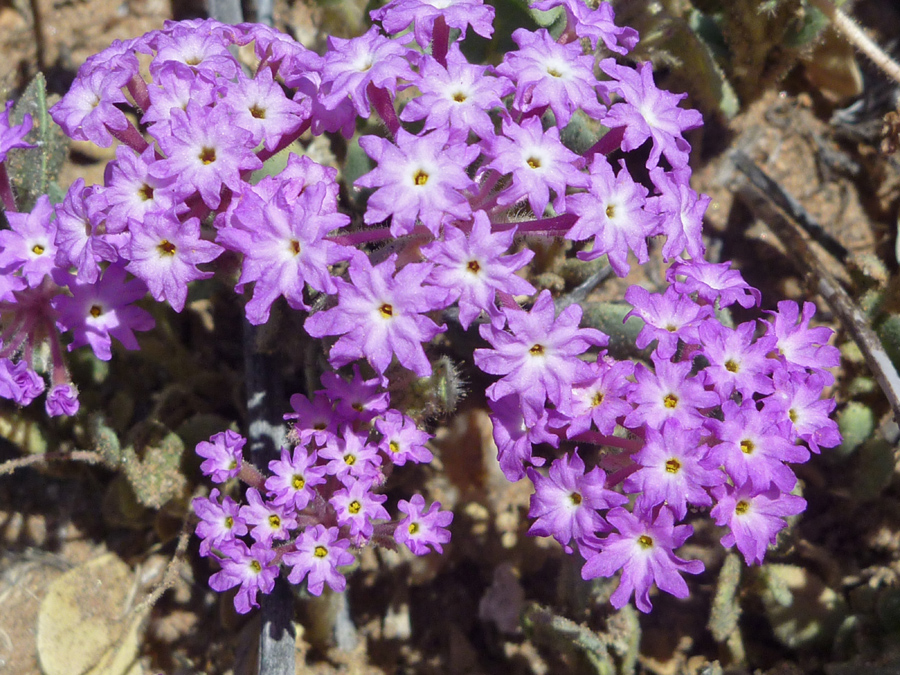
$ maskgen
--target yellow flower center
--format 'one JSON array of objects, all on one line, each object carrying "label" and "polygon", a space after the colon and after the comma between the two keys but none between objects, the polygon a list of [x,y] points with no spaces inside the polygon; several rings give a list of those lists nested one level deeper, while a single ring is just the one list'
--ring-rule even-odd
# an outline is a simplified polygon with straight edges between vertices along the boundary
[{"label": "yellow flower center", "polygon": [[678,404],[678,397],[670,392],[664,397],[663,401],[666,408],[670,409],[674,409]]},{"label": "yellow flower center", "polygon": [[359,501],[355,500],[350,502],[348,506],[348,510],[350,513],[355,515],[359,513],[361,509],[361,505]]},{"label": "yellow flower center", "polygon": [[328,550],[325,546],[319,545],[314,548],[314,556],[318,558],[325,558],[328,554]]},{"label": "yellow flower center", "polygon": [[736,504],[735,509],[735,513],[738,515],[744,515],[749,510],[750,506],[749,502],[745,500],[741,500]]},{"label": "yellow flower center", "polygon": [[302,475],[293,474],[291,482],[292,487],[296,490],[302,490],[305,486],[305,479]]},{"label": "yellow flower center", "polygon": [[674,474],[678,472],[681,468],[681,464],[676,458],[672,458],[667,460],[665,464],[666,470],[669,473]]},{"label": "yellow flower center", "polygon": [[641,535],[638,539],[638,543],[644,550],[651,548],[654,544],[653,540],[650,536],[646,535]]},{"label": "yellow flower center", "polygon": [[166,239],[165,239],[157,245],[157,250],[163,255],[171,256],[175,255],[177,249],[175,245]]},{"label": "yellow flower center", "polygon": [[148,184],[144,183],[138,191],[139,198],[143,201],[149,201],[153,199],[154,195],[154,189],[150,186]]},{"label": "yellow flower center", "polygon": [[208,165],[216,161],[216,153],[215,148],[203,147],[198,157],[204,165]]}]

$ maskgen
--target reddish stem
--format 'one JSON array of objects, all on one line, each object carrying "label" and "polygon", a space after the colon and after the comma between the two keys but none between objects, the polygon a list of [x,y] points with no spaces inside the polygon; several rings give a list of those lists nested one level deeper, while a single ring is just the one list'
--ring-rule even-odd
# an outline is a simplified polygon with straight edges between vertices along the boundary
[{"label": "reddish stem", "polygon": [[442,15],[438,15],[433,25],[432,44],[432,55],[442,67],[447,68],[447,57],[449,46],[449,27]]},{"label": "reddish stem", "polygon": [[135,74],[127,85],[127,89],[138,108],[142,111],[148,110],[151,104],[146,82],[139,74]]},{"label": "reddish stem", "polygon": [[502,231],[517,228],[517,234],[531,233],[538,234],[546,234],[550,236],[558,236],[565,233],[574,225],[579,217],[573,214],[562,214],[562,215],[550,218],[524,222],[504,223],[494,223],[492,228],[496,231]]},{"label": "reddish stem", "polygon": [[605,155],[609,154],[620,147],[625,134],[625,127],[618,127],[612,129],[601,138],[590,148],[583,155],[586,160],[590,160],[595,154],[599,153]]},{"label": "reddish stem", "polygon": [[106,127],[110,134],[122,143],[130,147],[140,154],[150,146],[147,141],[133,125],[129,122],[128,126],[123,130],[117,130],[112,128],[107,125]]},{"label": "reddish stem", "polygon": [[261,491],[264,491],[265,478],[263,475],[254,465],[247,462],[242,462],[238,478],[244,482],[249,486]]},{"label": "reddish stem", "polygon": [[367,87],[367,94],[372,107],[381,118],[385,124],[390,134],[394,137],[400,128],[400,122],[397,116],[392,97],[388,91],[384,89],[376,87],[371,81]]},{"label": "reddish stem", "polygon": [[11,183],[6,169],[5,162],[0,162],[0,199],[3,202],[4,210],[12,212],[16,212],[16,205]]},{"label": "reddish stem", "polygon": [[639,440],[622,438],[614,436],[605,435],[595,431],[587,431],[572,438],[571,441],[589,443],[593,445],[605,446],[621,448],[629,453],[633,453],[638,451],[643,447],[643,443]]}]

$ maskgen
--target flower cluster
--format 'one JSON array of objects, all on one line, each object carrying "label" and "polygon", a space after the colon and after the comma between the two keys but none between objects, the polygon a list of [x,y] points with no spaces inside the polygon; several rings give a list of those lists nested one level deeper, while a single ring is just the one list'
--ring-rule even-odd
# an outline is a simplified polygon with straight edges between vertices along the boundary
[{"label": "flower cluster", "polygon": [[212,587],[220,592],[238,586],[235,602],[238,612],[247,612],[256,602],[256,594],[270,592],[283,564],[290,569],[286,577],[294,584],[305,580],[310,594],[321,595],[325,585],[340,592],[347,582],[339,568],[355,560],[349,549],[374,542],[383,546],[406,545],[414,554],[423,555],[431,548],[441,553],[443,544],[449,542],[452,513],[440,510],[440,503],[434,503],[426,510],[421,494],[399,502],[398,509],[406,515],[393,521],[383,505],[387,497],[377,492],[397,464],[428,462],[433,458],[426,444],[432,436],[418,429],[412,419],[389,406],[389,395],[382,391],[378,379],[363,380],[357,368],[349,382],[333,374],[311,400],[299,393],[291,398],[293,412],[285,416],[292,424],[293,449],[282,448],[280,460],[270,461],[268,478],[243,460],[242,449],[247,440],[231,430],[220,433],[197,445],[197,453],[205,459],[200,469],[218,484],[239,476],[250,486],[246,492],[246,504],[241,505],[215,488],[209,497],[195,498],[194,509],[201,520],[197,527],[201,555],[216,555],[223,568],[209,579]]},{"label": "flower cluster", "polygon": [[[656,88],[651,65],[620,63],[638,39],[633,29],[617,26],[608,2],[592,10],[580,0],[541,0],[535,8],[564,10],[567,24],[557,37],[544,29],[514,31],[515,48],[495,67],[469,63],[459,46],[469,32],[492,36],[493,9],[479,0],[393,0],[371,14],[376,25],[356,39],[331,38],[322,56],[268,27],[203,21],[177,22],[92,56],[50,115],[71,138],[105,146],[120,141],[102,185],[73,184],[61,205],[42,198],[29,215],[7,207],[11,229],[0,234],[2,349],[0,395],[27,405],[46,385],[32,368],[34,348],[48,341],[53,357],[48,412],[74,414],[78,400],[63,360],[60,333],[69,333],[68,350],[88,344],[99,359],[110,359],[112,337],[131,350],[154,320],[134,302],[147,294],[181,312],[191,283],[216,276],[219,257],[241,261],[236,287],[251,325],[265,324],[278,298],[305,316],[304,330],[323,344],[334,372],[324,374],[322,391],[292,398],[291,441],[265,475],[242,459],[243,437],[228,430],[197,446],[206,475],[219,484],[239,476],[248,486],[244,504],[217,490],[195,502],[202,552],[221,564],[209,583],[217,590],[238,587],[237,610],[247,612],[286,567],[288,579],[317,593],[346,584],[339,568],[353,560],[352,550],[365,544],[406,545],[419,556],[448,542],[451,515],[418,495],[399,502],[393,521],[380,493],[395,465],[432,460],[421,419],[389,395],[408,381],[433,375],[434,342],[453,322],[483,344],[470,359],[492,382],[486,389],[500,465],[508,479],[534,482],[531,534],[551,537],[585,557],[584,578],[623,574],[611,602],[649,610],[651,585],[683,598],[689,591],[683,576],[703,569],[674,553],[692,533],[688,506],[705,509],[750,563],[760,563],[788,517],[804,509],[790,465],[840,441],[830,400],[822,398],[838,358],[827,329],[810,327],[813,305],[783,302],[766,318],[734,326],[722,321],[729,306],[759,307],[760,297],[728,263],[706,263],[700,229],[709,198],[691,189],[687,132],[702,125],[700,113],[679,107],[682,97]],[[605,350],[609,336],[582,324],[578,304],[559,311],[551,292],[533,287],[526,270],[534,255],[520,236],[564,239],[581,261],[604,258],[619,277],[649,260],[652,239],[660,237],[670,286],[661,294],[633,285],[624,298],[644,324],[635,347],[651,351],[643,362],[616,360]],[[291,153],[281,173],[257,171],[305,134],[341,133],[349,139],[374,114],[384,126],[357,139],[373,168],[354,182],[366,194],[365,211],[355,225],[340,202],[337,170]],[[584,153],[566,146],[560,130],[584,118],[609,131]],[[8,128],[0,117],[0,154],[20,143],[26,127]],[[627,167],[637,161],[648,181],[635,180]],[[352,363],[354,375],[348,380],[336,372]]]}]

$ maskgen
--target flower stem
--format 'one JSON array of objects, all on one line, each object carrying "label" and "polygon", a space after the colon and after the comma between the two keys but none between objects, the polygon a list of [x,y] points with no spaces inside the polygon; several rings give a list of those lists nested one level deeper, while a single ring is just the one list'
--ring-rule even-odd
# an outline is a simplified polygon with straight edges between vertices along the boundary
[{"label": "flower stem", "polygon": [[13,192],[12,187],[6,167],[5,162],[0,163],[0,199],[3,203],[4,210],[14,212],[16,212],[16,205]]},{"label": "flower stem", "polygon": [[900,65],[889,56],[876,42],[872,40],[852,18],[835,6],[831,0],[811,0],[812,4],[822,11],[831,21],[837,31],[843,35],[847,40],[863,53],[878,67],[893,80],[900,83]]},{"label": "flower stem", "polygon": [[395,136],[400,128],[400,122],[395,111],[393,100],[387,90],[377,87],[371,81],[367,87],[367,93],[372,106],[382,119],[391,135]]},{"label": "flower stem", "polygon": [[439,15],[434,22],[432,36],[432,55],[442,67],[447,68],[447,57],[449,46],[449,27],[443,15]]}]

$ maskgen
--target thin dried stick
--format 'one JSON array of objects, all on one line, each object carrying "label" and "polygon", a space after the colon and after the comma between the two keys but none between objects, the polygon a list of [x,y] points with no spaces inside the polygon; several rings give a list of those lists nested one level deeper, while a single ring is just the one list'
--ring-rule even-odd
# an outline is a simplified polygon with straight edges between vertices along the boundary
[{"label": "thin dried stick", "polygon": [[847,40],[863,53],[888,76],[900,84],[900,65],[889,56],[876,42],[872,40],[852,18],[835,6],[831,0],[810,0],[812,4],[822,11],[831,21],[837,31],[843,35]]},{"label": "thin dried stick", "polygon": [[825,268],[802,234],[799,226],[776,204],[788,196],[777,183],[767,175],[744,153],[737,151],[732,156],[736,166],[748,179],[737,189],[741,198],[759,218],[766,222],[799,263],[798,267],[811,279],[812,284],[824,298],[861,350],[868,366],[881,387],[894,413],[895,419],[900,423],[900,376],[884,349],[878,337],[870,327],[866,318],[847,293]]},{"label": "thin dried stick", "polygon": [[80,461],[92,464],[101,464],[105,462],[104,458],[100,453],[93,451],[83,451],[77,450],[72,452],[65,451],[53,452],[30,455],[23,457],[7,461],[0,465],[0,476],[12,473],[21,468],[44,462],[65,460],[74,461]]}]

